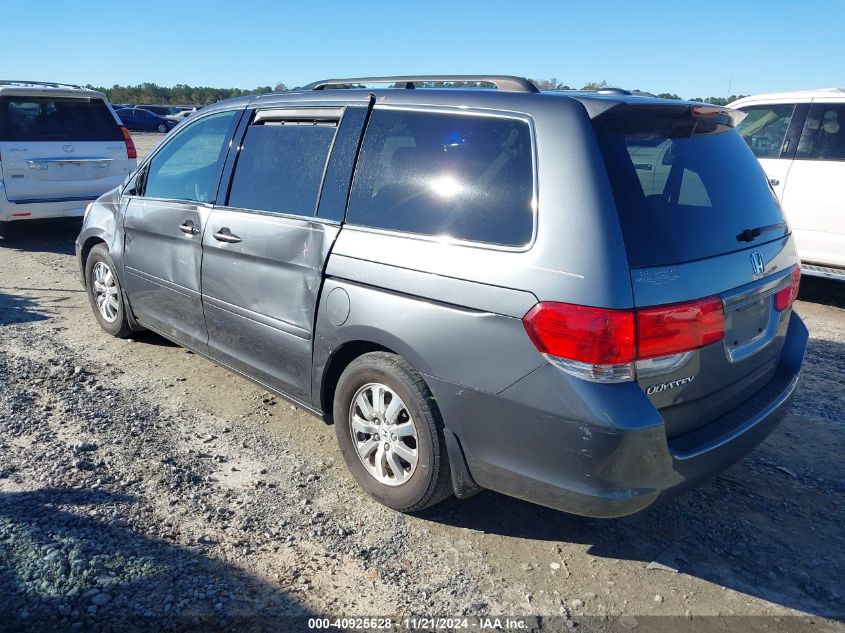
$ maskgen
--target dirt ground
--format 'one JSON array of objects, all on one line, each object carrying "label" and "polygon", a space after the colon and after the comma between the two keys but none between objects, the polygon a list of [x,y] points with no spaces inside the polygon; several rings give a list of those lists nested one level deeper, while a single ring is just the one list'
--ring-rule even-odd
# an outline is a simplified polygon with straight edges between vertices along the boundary
[{"label": "dirt ground", "polygon": [[634,630],[843,631],[845,562],[845,469],[845,285],[805,278],[797,308],[812,333],[804,373],[791,415],[757,450],[713,481],[666,504],[620,520],[595,520],[568,515],[485,491],[466,501],[451,500],[415,517],[390,512],[365,496],[347,473],[330,427],[206,360],[147,333],[127,342],[105,336],[97,327],[80,284],[72,247],[79,223],[56,222],[37,226],[12,242],[0,240],[0,616],[22,630],[53,621],[61,627],[176,629],[200,622],[221,629],[241,630],[261,615],[277,630],[305,630],[308,616],[439,616],[459,618],[456,622],[405,622],[416,630],[453,629],[484,630],[485,618],[500,617],[501,630]]}]

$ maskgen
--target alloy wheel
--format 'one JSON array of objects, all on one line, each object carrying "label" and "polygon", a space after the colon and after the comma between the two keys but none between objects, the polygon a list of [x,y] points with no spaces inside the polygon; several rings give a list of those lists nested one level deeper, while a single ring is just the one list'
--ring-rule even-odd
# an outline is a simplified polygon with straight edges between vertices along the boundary
[{"label": "alloy wheel", "polygon": [[92,281],[94,298],[97,308],[101,315],[107,322],[112,323],[117,319],[119,311],[118,294],[118,289],[115,277],[108,265],[103,262],[96,262],[92,271]]},{"label": "alloy wheel", "polygon": [[352,400],[349,413],[349,426],[356,452],[368,473],[380,483],[390,486],[398,486],[408,481],[416,470],[418,459],[417,430],[409,410],[398,394],[389,387],[380,383],[368,383],[358,390]]}]

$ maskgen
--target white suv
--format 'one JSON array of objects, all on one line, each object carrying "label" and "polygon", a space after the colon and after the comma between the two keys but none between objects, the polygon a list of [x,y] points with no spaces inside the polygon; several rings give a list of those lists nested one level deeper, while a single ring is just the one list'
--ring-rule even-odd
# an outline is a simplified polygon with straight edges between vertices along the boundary
[{"label": "white suv", "polygon": [[821,89],[817,90],[765,94],[743,98],[728,105],[748,114],[737,128],[757,157],[782,205],[795,236],[803,271],[807,274],[845,280],[845,89]]},{"label": "white suv", "polygon": [[26,81],[0,81],[0,234],[9,232],[11,222],[34,219],[82,216],[87,205],[105,192],[120,184],[136,166],[136,150],[127,130],[116,116],[103,93],[72,85]]}]

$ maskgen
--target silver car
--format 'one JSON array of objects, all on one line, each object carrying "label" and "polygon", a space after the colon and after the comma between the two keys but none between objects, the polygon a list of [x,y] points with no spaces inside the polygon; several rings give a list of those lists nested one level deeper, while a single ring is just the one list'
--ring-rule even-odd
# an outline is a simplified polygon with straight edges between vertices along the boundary
[{"label": "silver car", "polygon": [[114,337],[148,328],[223,365],[334,424],[341,451],[355,479],[371,496],[399,511],[418,511],[454,494],[462,498],[485,488],[582,515],[610,517],[635,513],[726,468],[762,440],[783,417],[796,386],[808,332],[792,308],[800,278],[794,242],[779,205],[754,156],[733,127],[741,115],[726,108],[633,95],[618,89],[595,92],[541,92],[528,80],[500,75],[332,79],[289,93],[235,99],[204,108],[163,141],[127,182],[90,205],[76,245],[82,276],[97,321]]}]

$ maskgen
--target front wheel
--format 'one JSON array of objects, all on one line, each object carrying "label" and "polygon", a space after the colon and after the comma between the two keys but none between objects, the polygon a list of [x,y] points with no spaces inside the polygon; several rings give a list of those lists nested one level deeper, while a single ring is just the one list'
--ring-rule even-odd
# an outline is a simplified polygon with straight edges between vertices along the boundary
[{"label": "front wheel", "polygon": [[91,249],[85,264],[86,287],[90,305],[99,324],[105,331],[115,337],[124,338],[130,335],[132,331],[129,325],[119,280],[115,272],[115,266],[104,244],[98,244]]},{"label": "front wheel", "polygon": [[441,417],[433,397],[422,377],[400,356],[384,352],[372,352],[357,358],[343,372],[336,388],[333,409],[336,436],[348,467],[358,483],[366,492],[384,505],[403,512],[419,511],[443,500],[451,495],[451,479]]},{"label": "front wheel", "polygon": [[157,131],[160,133],[167,133],[168,131],[168,126],[163,123],[159,123],[157,127]]}]

